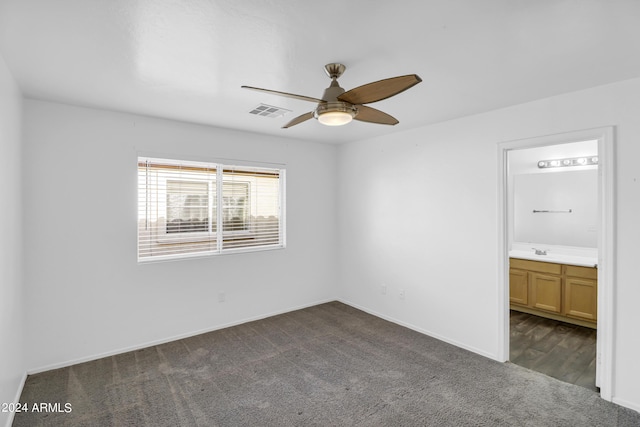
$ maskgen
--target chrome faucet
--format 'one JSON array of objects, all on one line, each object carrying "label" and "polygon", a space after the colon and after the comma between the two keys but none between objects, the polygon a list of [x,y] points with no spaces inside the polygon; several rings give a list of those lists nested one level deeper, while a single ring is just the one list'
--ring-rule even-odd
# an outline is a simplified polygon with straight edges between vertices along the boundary
[{"label": "chrome faucet", "polygon": [[535,248],[532,248],[535,252],[536,255],[547,255],[547,250],[543,250]]}]

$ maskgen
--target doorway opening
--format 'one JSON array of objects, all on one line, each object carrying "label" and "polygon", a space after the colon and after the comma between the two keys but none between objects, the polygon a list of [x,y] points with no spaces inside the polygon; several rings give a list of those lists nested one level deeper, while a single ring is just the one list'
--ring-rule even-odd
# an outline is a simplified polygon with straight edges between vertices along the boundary
[{"label": "doorway opening", "polygon": [[503,311],[500,320],[503,359],[569,382],[600,391],[602,399],[611,400],[612,303],[613,209],[612,161],[613,157],[613,128],[608,127],[508,142],[499,144],[500,197],[499,242],[500,255],[499,294]]}]

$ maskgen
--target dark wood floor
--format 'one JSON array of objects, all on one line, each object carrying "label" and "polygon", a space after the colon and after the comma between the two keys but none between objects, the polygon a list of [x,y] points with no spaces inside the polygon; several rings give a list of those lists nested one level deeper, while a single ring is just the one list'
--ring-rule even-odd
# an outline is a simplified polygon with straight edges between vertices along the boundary
[{"label": "dark wood floor", "polygon": [[566,382],[595,390],[596,346],[596,330],[540,317],[511,310],[510,319],[510,362],[537,371]]}]

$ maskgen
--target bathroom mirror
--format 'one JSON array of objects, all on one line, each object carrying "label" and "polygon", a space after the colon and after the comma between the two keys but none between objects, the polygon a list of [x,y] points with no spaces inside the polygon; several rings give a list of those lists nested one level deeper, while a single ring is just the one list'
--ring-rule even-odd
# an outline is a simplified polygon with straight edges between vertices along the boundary
[{"label": "bathroom mirror", "polygon": [[597,225],[598,217],[597,210],[598,202],[597,198],[598,178],[596,169],[576,171],[522,174],[513,176],[513,215],[514,241],[578,247],[597,248]]}]

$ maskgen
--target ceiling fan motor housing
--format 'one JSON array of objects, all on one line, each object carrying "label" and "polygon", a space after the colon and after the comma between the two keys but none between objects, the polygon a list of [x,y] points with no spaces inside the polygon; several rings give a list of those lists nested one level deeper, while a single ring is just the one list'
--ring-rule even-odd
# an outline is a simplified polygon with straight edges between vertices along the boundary
[{"label": "ceiling fan motor housing", "polygon": [[[346,124],[357,115],[358,111],[356,106],[347,102],[340,101],[336,98],[346,92],[342,87],[341,88],[337,80],[338,75],[333,74],[332,81],[329,87],[324,90],[322,100],[327,102],[319,103],[317,107],[314,111],[314,118],[318,119],[321,123],[329,125],[337,125]],[[327,73],[331,72],[327,67]],[[343,68],[340,73],[345,70]]]}]

